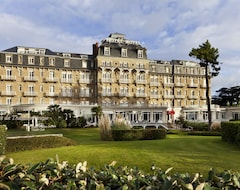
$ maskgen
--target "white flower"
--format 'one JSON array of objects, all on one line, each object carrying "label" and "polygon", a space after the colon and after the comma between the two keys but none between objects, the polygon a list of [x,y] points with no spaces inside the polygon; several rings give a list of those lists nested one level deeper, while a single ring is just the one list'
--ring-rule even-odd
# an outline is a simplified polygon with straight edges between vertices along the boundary
[{"label": "white flower", "polygon": [[156,175],[155,177],[154,175],[152,178],[153,181],[156,181],[157,179]]},{"label": "white flower", "polygon": [[14,164],[14,160],[11,158],[10,157],[9,162],[10,164]]},{"label": "white flower", "polygon": [[41,178],[40,178],[39,182],[41,182],[47,185],[49,184],[49,180],[47,179],[45,174],[42,174]]},{"label": "white flower", "polygon": [[83,163],[81,162],[78,163],[76,167],[76,173],[80,173],[80,171],[86,172],[87,168],[86,165],[87,167],[87,163],[85,160]]},{"label": "white flower", "polygon": [[128,181],[132,181],[133,179],[134,178],[130,175],[128,175]]}]

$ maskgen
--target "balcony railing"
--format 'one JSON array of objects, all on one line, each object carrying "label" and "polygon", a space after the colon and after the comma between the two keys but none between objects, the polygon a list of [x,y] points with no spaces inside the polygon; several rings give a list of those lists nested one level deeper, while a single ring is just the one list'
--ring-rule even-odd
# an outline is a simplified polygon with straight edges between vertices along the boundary
[{"label": "balcony railing", "polygon": [[147,80],[136,80],[136,83],[139,84],[146,84]]},{"label": "balcony railing", "polygon": [[27,92],[23,92],[24,97],[25,96],[29,96],[32,97],[37,96],[37,93],[36,92],[28,91]]},{"label": "balcony railing", "polygon": [[183,95],[175,95],[175,98],[178,99],[184,99],[186,97]]},{"label": "balcony railing", "polygon": [[45,80],[45,82],[55,83],[58,82],[58,78],[52,77],[46,77]]},{"label": "balcony railing", "polygon": [[50,97],[57,97],[58,95],[58,93],[52,92],[47,92],[46,91],[45,96]]},{"label": "balcony railing", "polygon": [[173,99],[174,97],[174,95],[164,95],[163,97],[166,99]]},{"label": "balcony railing", "polygon": [[199,84],[195,83],[191,83],[187,85],[189,86],[187,87],[193,88],[197,88]]},{"label": "balcony railing", "polygon": [[119,79],[119,83],[122,83],[127,84],[131,81],[128,79]]},{"label": "balcony railing", "polygon": [[150,94],[150,98],[159,98],[161,97],[157,94]]},{"label": "balcony railing", "polygon": [[198,99],[198,96],[192,95],[188,96],[188,99]]},{"label": "balcony railing", "polygon": [[184,87],[186,85],[183,83],[175,83],[175,85],[174,83],[175,87]]},{"label": "balcony railing", "polygon": [[129,97],[129,93],[119,93],[119,96],[124,97]]},{"label": "balcony railing", "polygon": [[35,82],[38,81],[38,77],[27,76],[22,79],[25,81]]},{"label": "balcony railing", "polygon": [[91,97],[91,94],[89,93],[81,93],[80,92],[79,97]]},{"label": "balcony railing", "polygon": [[14,91],[2,91],[1,94],[1,96],[15,96],[16,94],[16,92]]},{"label": "balcony railing", "polygon": [[113,80],[112,78],[102,78],[101,81],[104,82],[110,83],[114,81]]},{"label": "balcony railing", "polygon": [[106,93],[105,91],[104,93],[103,91],[102,96],[112,96],[112,93],[110,92]]},{"label": "balcony railing", "polygon": [[93,79],[79,79],[78,82],[81,83],[89,84],[93,82]]},{"label": "balcony railing", "polygon": [[159,82],[153,81],[151,81],[150,84],[150,86],[159,86]]},{"label": "balcony railing", "polygon": [[172,83],[164,83],[162,84],[166,87],[173,87],[175,85]]},{"label": "balcony railing", "polygon": [[136,97],[146,97],[148,95],[145,93],[136,93]]},{"label": "balcony railing", "polygon": [[71,79],[62,78],[61,81],[63,83],[72,83],[74,81]]},{"label": "balcony railing", "polygon": [[2,75],[1,78],[1,80],[14,81],[16,80],[16,76],[6,75]]}]

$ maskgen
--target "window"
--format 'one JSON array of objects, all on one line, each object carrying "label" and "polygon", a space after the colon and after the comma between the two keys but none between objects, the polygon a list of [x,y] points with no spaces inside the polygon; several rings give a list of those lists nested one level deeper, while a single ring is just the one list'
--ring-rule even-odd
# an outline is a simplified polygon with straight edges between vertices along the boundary
[{"label": "window", "polygon": [[40,76],[43,77],[43,71],[44,70],[40,69]]},{"label": "window", "polygon": [[12,74],[12,71],[9,67],[6,71],[6,76],[7,78],[11,78]]},{"label": "window", "polygon": [[28,64],[29,64],[33,65],[34,63],[34,57],[30,56],[28,58]]},{"label": "window", "polygon": [[70,60],[68,59],[64,59],[64,67],[70,67]]},{"label": "window", "polygon": [[44,57],[40,57],[40,65],[44,65]]},{"label": "window", "polygon": [[22,76],[22,69],[20,67],[18,70],[19,76]]},{"label": "window", "polygon": [[138,50],[137,53],[137,58],[143,58],[143,50]]},{"label": "window", "polygon": [[6,98],[6,103],[7,105],[11,105],[12,103],[12,98]]},{"label": "window", "polygon": [[49,92],[52,93],[56,92],[55,91],[55,86],[50,86],[49,88]]},{"label": "window", "polygon": [[22,91],[22,85],[19,85],[19,91]]},{"label": "window", "polygon": [[49,78],[52,79],[55,77],[55,74],[53,70],[50,70],[49,73]]},{"label": "window", "polygon": [[110,47],[104,47],[104,55],[110,55]]},{"label": "window", "polygon": [[12,85],[6,85],[6,92],[10,94],[12,91]]},{"label": "window", "polygon": [[49,58],[49,65],[51,66],[55,66],[55,58]]},{"label": "window", "polygon": [[18,64],[22,64],[22,55],[18,55]]},{"label": "window", "polygon": [[28,97],[28,104],[34,104],[34,98],[30,97],[29,99]]},{"label": "window", "polygon": [[43,86],[41,84],[40,88],[40,92],[43,92]]},{"label": "window", "polygon": [[121,51],[121,56],[123,57],[127,57],[127,49],[126,48],[122,48]]},{"label": "window", "polygon": [[87,68],[87,61],[86,60],[82,60],[82,68]]},{"label": "window", "polygon": [[12,55],[6,55],[6,63],[12,63]]}]

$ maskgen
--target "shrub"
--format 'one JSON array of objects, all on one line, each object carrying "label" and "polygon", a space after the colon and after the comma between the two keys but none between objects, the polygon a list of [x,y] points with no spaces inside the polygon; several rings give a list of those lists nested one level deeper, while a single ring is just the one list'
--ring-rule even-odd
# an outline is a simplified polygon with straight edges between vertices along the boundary
[{"label": "shrub", "polygon": [[114,130],[130,130],[131,128],[130,124],[123,118],[119,117],[117,118],[116,118],[111,127],[113,131]]},{"label": "shrub", "polygon": [[166,136],[166,130],[160,129],[150,129],[148,130],[140,129],[138,130],[113,130],[112,133],[112,138],[116,141],[124,141],[141,140],[149,140],[160,139],[164,139]]},{"label": "shrub", "polygon": [[52,148],[64,146],[69,146],[76,145],[76,143],[72,140],[64,137],[52,136],[42,136],[44,137],[39,137],[21,138],[7,139],[6,148],[6,152],[14,152],[18,151],[31,150],[45,148]]},{"label": "shrub", "polygon": [[226,142],[232,143],[236,143],[236,141],[239,131],[240,126],[240,122],[235,121],[232,121],[228,122],[222,122],[221,125],[222,140]]},{"label": "shrub", "polygon": [[208,131],[208,123],[200,122],[191,122],[187,121],[186,123],[185,121],[184,127],[188,127],[189,126],[193,127],[193,130],[200,131]]},{"label": "shrub", "polygon": [[112,140],[112,136],[111,123],[110,119],[108,115],[101,115],[101,116],[98,122],[98,126],[100,129],[100,136],[102,140]]},{"label": "shrub", "polygon": [[7,128],[6,125],[0,125],[0,155],[4,155],[5,154],[6,140],[6,132]]},{"label": "shrub", "polygon": [[0,189],[40,189],[44,190],[51,189],[57,190],[68,189],[74,190],[81,189],[96,189],[100,190],[107,189],[180,189],[196,189],[200,190],[207,189],[240,189],[240,173],[228,171],[218,173],[213,170],[209,171],[207,178],[198,173],[191,175],[187,173],[183,174],[175,173],[177,174],[171,174],[172,167],[165,171],[163,171],[159,168],[153,165],[150,173],[146,173],[136,167],[131,168],[124,166],[115,167],[116,162],[112,162],[111,164],[107,165],[101,170],[97,170],[91,167],[87,168],[87,162],[80,162],[76,165],[70,166],[67,161],[60,162],[57,156],[56,161],[50,159],[44,162],[40,162],[32,165],[25,166],[14,163],[13,159],[5,159],[3,156],[0,160]]}]

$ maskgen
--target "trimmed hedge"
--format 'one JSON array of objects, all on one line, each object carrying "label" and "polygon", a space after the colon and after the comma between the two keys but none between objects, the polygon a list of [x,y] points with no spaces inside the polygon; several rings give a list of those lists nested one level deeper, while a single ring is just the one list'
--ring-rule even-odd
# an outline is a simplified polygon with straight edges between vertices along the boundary
[{"label": "trimmed hedge", "polygon": [[31,150],[45,148],[53,148],[57,147],[66,146],[76,145],[76,143],[72,140],[64,137],[52,136],[46,136],[42,137],[37,137],[25,138],[7,139],[6,148],[6,152],[14,152],[18,151]]},{"label": "trimmed hedge", "polygon": [[6,125],[0,125],[0,155],[4,155],[5,154],[6,140],[6,133],[7,129]]},{"label": "trimmed hedge", "polygon": [[222,136],[222,140],[226,142],[240,145],[240,122],[238,121],[231,121],[229,122],[222,122],[221,125]]},{"label": "trimmed hedge", "polygon": [[166,138],[166,130],[162,129],[140,129],[136,130],[112,130],[112,136],[113,140],[118,141],[124,141],[141,140],[147,140],[162,139]]},{"label": "trimmed hedge", "polygon": [[240,189],[240,173],[229,171],[218,173],[213,170],[210,170],[206,179],[199,173],[191,175],[187,173],[183,174],[171,174],[172,167],[165,171],[163,171],[159,168],[152,165],[150,173],[146,173],[136,167],[132,168],[125,166],[115,167],[116,162],[112,162],[111,164],[107,165],[101,170],[97,170],[92,167],[88,168],[87,166],[87,162],[80,162],[76,165],[70,166],[67,161],[60,162],[57,156],[56,161],[50,159],[44,162],[40,162],[36,164],[25,166],[18,164],[14,164],[14,160],[1,158],[0,161],[0,189],[8,190],[13,189],[19,190],[22,189],[61,190],[65,189],[66,190],[92,189],[101,190],[107,189],[136,190],[140,189],[145,190],[156,190],[161,189],[165,190],[169,189],[174,190],[180,189],[185,190],[202,190],[225,189]]}]

